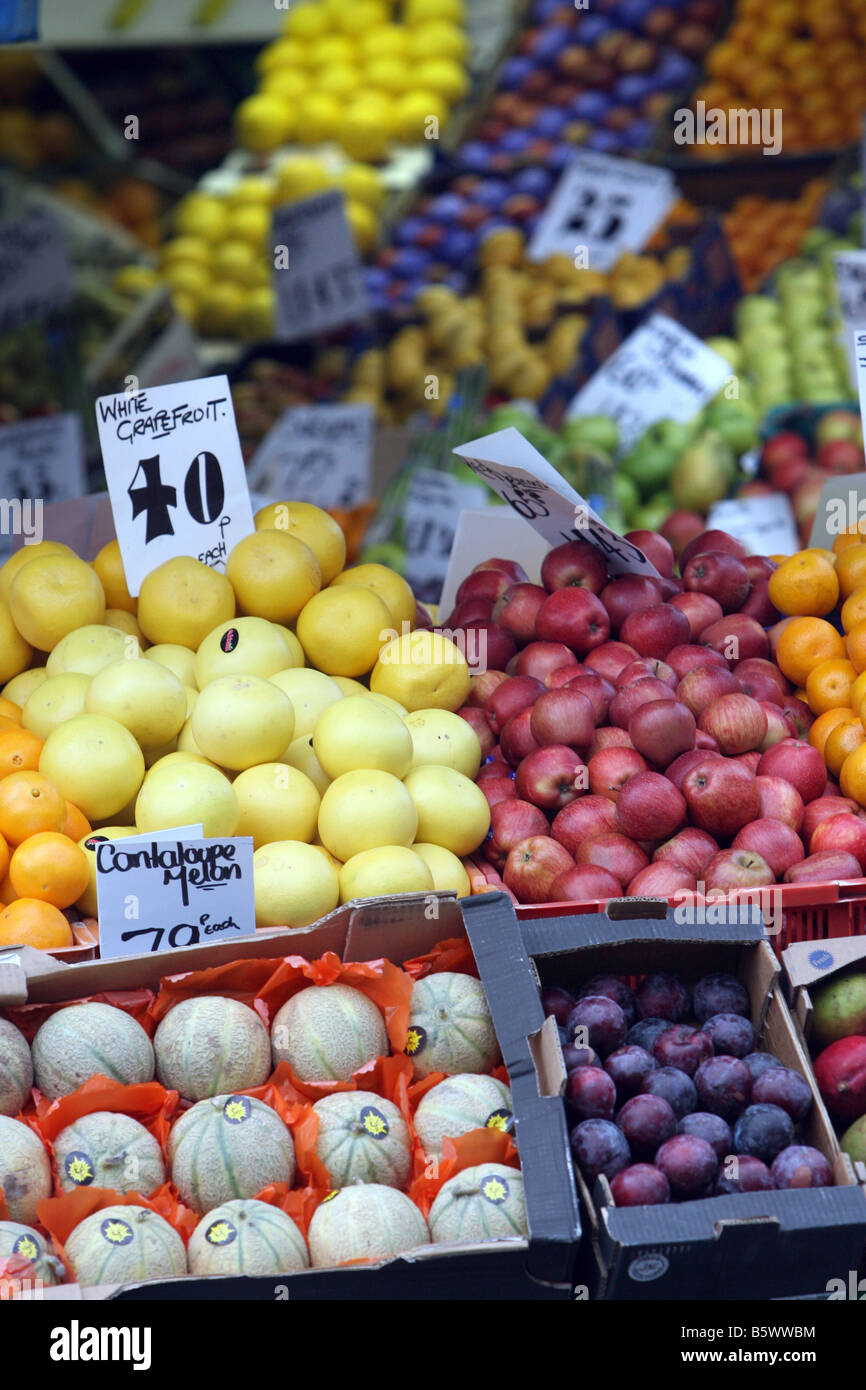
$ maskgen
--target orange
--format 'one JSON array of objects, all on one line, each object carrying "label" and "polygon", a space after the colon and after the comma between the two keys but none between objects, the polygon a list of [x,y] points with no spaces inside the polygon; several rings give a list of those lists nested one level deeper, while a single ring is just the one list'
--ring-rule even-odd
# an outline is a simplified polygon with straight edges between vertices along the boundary
[{"label": "orange", "polygon": [[16,724],[21,725],[22,707],[6,697],[0,697],[0,715],[12,719]]},{"label": "orange", "polygon": [[66,819],[66,802],[54,785],[37,771],[26,770],[10,774],[0,782],[0,832],[11,845],[18,845],[29,836],[44,831],[60,831]]},{"label": "orange", "polygon": [[[822,662],[836,658],[844,658],[846,650],[842,637],[831,624],[818,617],[797,617],[785,625],[779,636],[775,654],[777,664],[785,676],[797,686],[804,686],[810,672]],[[849,659],[857,666],[849,652]],[[775,574],[770,576],[771,585]]]},{"label": "orange", "polygon": [[89,882],[89,867],[86,854],[77,844],[61,833],[47,832],[31,836],[14,850],[9,866],[9,878],[19,898],[35,898],[61,909],[71,906],[84,892]]},{"label": "orange", "polygon": [[849,756],[866,741],[866,731],[859,719],[851,719],[840,724],[831,732],[826,741],[823,752],[825,762],[829,771],[833,777],[839,777],[843,764]]},{"label": "orange", "polygon": [[851,662],[844,658],[834,658],[820,663],[809,674],[806,681],[806,690],[807,702],[814,715],[820,715],[827,711],[846,705],[850,708],[851,689],[857,676],[857,672]]},{"label": "orange", "polygon": [[20,720],[13,719],[12,717],[0,713],[0,731],[8,729],[20,729],[21,725]]},{"label": "orange", "polygon": [[837,557],[836,572],[842,597],[846,599],[859,587],[866,585],[866,543],[860,542],[842,551]]},{"label": "orange", "polygon": [[6,874],[0,883],[0,901],[6,906],[18,897],[12,885],[7,870]]},{"label": "orange", "polygon": [[861,708],[863,701],[866,696],[866,671],[862,671],[858,676],[851,688],[850,700],[851,708],[858,717],[861,717]]},{"label": "orange", "polygon": [[839,597],[839,584],[832,564],[820,552],[807,550],[798,553],[782,563],[769,577],[768,592],[770,600],[783,615],[822,617],[833,610]]},{"label": "orange", "polygon": [[91,832],[92,826],[83,813],[75,804],[66,800],[66,818],[61,833],[77,842]]},{"label": "orange", "polygon": [[22,729],[0,729],[0,780],[13,772],[27,770],[37,771],[40,754],[44,740],[32,730]]},{"label": "orange", "polygon": [[866,620],[866,583],[857,588],[847,597],[842,605],[840,616],[843,628],[847,632],[860,623]]},{"label": "orange", "polygon": [[866,621],[857,624],[845,635],[845,646],[848,657],[858,672],[866,671]]},{"label": "orange", "polygon": [[68,922],[59,909],[46,902],[30,898],[20,898],[7,905],[0,914],[0,945],[27,945],[46,950],[68,947],[74,944],[73,934]]},{"label": "orange", "polygon": [[848,707],[836,707],[825,711],[816,718],[809,729],[808,740],[813,747],[823,754],[825,745],[829,735],[839,724],[850,721],[852,717],[852,709]]},{"label": "orange", "polygon": [[861,806],[866,806],[866,742],[849,754],[842,765],[838,779],[842,795],[849,796]]}]

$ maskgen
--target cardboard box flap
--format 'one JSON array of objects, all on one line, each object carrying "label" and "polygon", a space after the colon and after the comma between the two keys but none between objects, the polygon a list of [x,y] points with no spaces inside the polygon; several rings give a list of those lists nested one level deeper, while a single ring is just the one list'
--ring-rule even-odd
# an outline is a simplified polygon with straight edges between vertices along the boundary
[{"label": "cardboard box flap", "polygon": [[564,1093],[567,1075],[558,1028],[555,1018],[551,1016],[547,1017],[541,1028],[529,1036],[527,1040],[535,1069],[539,1094],[546,1097],[556,1096],[561,1097]]},{"label": "cardboard box flap", "polygon": [[38,976],[65,972],[70,967],[41,951],[29,946],[18,946],[4,949],[0,955],[0,1007],[18,1005],[28,1001],[28,981]]},{"label": "cardboard box flap", "polygon": [[359,900],[352,904],[342,957],[347,962],[372,960],[388,956],[393,946],[394,925],[399,924],[404,942],[404,959],[409,960],[427,953],[440,941],[464,935],[464,926],[456,895],[452,892],[403,895],[396,899]]},{"label": "cardboard box flap", "polygon": [[[776,1226],[778,1234],[804,1228],[846,1227],[852,1224],[866,1233],[866,1195],[858,1185],[840,1187],[778,1190],[768,1193],[753,1192],[669,1204],[665,1208],[665,1239],[671,1243],[705,1240],[709,1232],[720,1242],[746,1240],[745,1232],[756,1223]],[[628,1247],[658,1243],[659,1226],[656,1208],[635,1206],[628,1208],[606,1207],[601,1210],[602,1227],[612,1243]]]},{"label": "cardboard box flap", "polygon": [[[765,930],[761,913],[756,906],[743,904],[733,920],[698,922],[677,921],[678,908],[668,909],[663,917],[621,916],[615,918],[607,913],[598,913],[523,920],[522,927],[526,951],[529,956],[541,957],[580,947],[613,945],[625,942],[657,940],[661,942],[753,944],[765,938]],[[635,900],[635,909],[643,910],[646,901]]]},{"label": "cardboard box flap", "polygon": [[798,942],[787,947],[782,954],[782,961],[792,990],[811,985],[829,975],[866,959],[866,936],[846,938],[837,938],[822,942]]}]

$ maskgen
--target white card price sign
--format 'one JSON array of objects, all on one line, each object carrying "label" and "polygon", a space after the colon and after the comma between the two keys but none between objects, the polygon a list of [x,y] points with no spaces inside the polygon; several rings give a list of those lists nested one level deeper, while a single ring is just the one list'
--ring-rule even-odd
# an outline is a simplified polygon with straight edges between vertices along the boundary
[{"label": "white card price sign", "polygon": [[0,427],[0,557],[4,557],[12,550],[14,537],[23,535],[25,544],[42,540],[43,506],[49,503],[79,497],[86,491],[84,449],[80,418],[75,414],[69,413],[24,421]]},{"label": "white card price sign", "polygon": [[323,405],[289,407],[264,438],[249,465],[248,476],[251,488],[274,498],[290,498],[323,507],[352,507],[369,497],[374,414],[370,405]]},{"label": "white card price sign", "polygon": [[71,300],[72,282],[65,234],[59,221],[50,213],[40,208],[33,208],[16,220],[0,225],[0,335],[25,324],[38,322],[63,308]]},{"label": "white card price sign", "polygon": [[564,172],[532,236],[528,250],[529,260],[540,261],[555,253],[562,253],[574,258],[578,247],[584,249],[588,268],[601,271],[609,270],[624,251],[639,252],[678,197],[673,175],[667,169],[581,150]]},{"label": "white card price sign", "polygon": [[634,573],[659,578],[658,572],[642,551],[609,528],[586,501],[513,426],[464,444],[454,450],[518,515],[523,517],[553,546],[577,539],[588,541],[604,554],[609,569],[615,573]]},{"label": "white card price sign", "polygon": [[845,320],[852,326],[866,323],[866,251],[841,251],[834,254],[835,273],[841,311]]},{"label": "white card price sign", "polygon": [[799,547],[795,519],[789,498],[786,494],[778,493],[771,495],[724,499],[712,505],[707,520],[707,529],[721,529],[743,543],[752,555],[793,554]]},{"label": "white card price sign", "polygon": [[255,933],[252,837],[192,839],[172,838],[168,830],[150,838],[139,836],[109,841],[104,839],[95,843],[97,900],[100,929],[100,956],[104,958],[163,952],[251,936]]},{"label": "white card price sign", "polygon": [[408,570],[407,579],[413,589],[431,602],[438,598],[447,569],[459,516],[462,510],[483,506],[488,496],[486,489],[460,480],[447,472],[418,468],[413,472],[403,514],[403,528]]},{"label": "white card price sign", "polygon": [[687,423],[718,393],[732,375],[730,364],[674,320],[663,314],[655,314],[631,334],[574,397],[567,410],[568,418],[599,414],[613,418],[619,427],[622,450],[627,451],[650,425],[666,417]]},{"label": "white card price sign", "polygon": [[225,375],[102,397],[96,401],[98,431],[114,521],[129,592],[138,595],[144,577],[159,564],[180,555],[190,555],[221,571],[234,544],[255,529],[228,380]]},{"label": "white card price sign", "polygon": [[858,391],[862,424],[865,438],[866,438],[866,331],[861,330],[853,332],[856,374],[855,384]]},{"label": "white card price sign", "polygon": [[305,338],[363,318],[369,312],[358,248],[345,215],[343,195],[337,191],[329,191],[275,210],[272,225],[272,238],[274,249],[274,283],[276,299],[276,337],[284,342]]}]

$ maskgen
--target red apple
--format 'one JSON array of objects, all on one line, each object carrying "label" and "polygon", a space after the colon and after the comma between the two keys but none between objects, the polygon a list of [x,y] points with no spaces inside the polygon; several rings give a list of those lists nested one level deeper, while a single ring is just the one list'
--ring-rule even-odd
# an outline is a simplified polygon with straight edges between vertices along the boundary
[{"label": "red apple", "polygon": [[494,557],[485,560],[473,567],[472,574],[492,569],[501,571],[508,576],[513,584],[528,581],[528,576],[522,566],[514,560]]},{"label": "red apple", "polygon": [[710,529],[702,532],[686,545],[679,557],[680,573],[684,574],[689,562],[693,556],[707,552],[720,552],[729,554],[742,561],[747,555],[746,547],[739,541],[722,530]]},{"label": "red apple", "polygon": [[761,625],[754,619],[746,615],[734,613],[724,616],[704,629],[699,635],[699,641],[720,653],[732,668],[740,661],[750,657],[766,658],[769,650],[768,637]]},{"label": "red apple", "polygon": [[773,702],[761,700],[759,702],[767,717],[767,730],[764,738],[758,746],[761,753],[785,738],[796,737],[796,728],[791,715],[784,711]]},{"label": "red apple", "polygon": [[604,726],[597,729],[588,751],[588,757],[592,757],[598,752],[611,747],[618,747],[633,748],[634,746],[626,730],[615,726]]},{"label": "red apple", "polygon": [[670,700],[672,695],[670,686],[654,677],[642,677],[619,691],[610,703],[609,712],[610,723],[623,728],[627,728],[632,715],[642,704],[661,699]]},{"label": "red apple", "polygon": [[687,867],[673,860],[664,860],[650,864],[638,872],[627,886],[627,896],[632,897],[659,897],[670,898],[679,893],[696,891],[697,885],[697,878]]},{"label": "red apple", "polygon": [[493,604],[515,581],[499,569],[485,569],[475,571],[465,578],[458,588],[455,597],[455,604],[459,605],[470,599],[485,600]]},{"label": "red apple", "polygon": [[569,664],[562,666],[551,672],[544,678],[544,685],[548,690],[561,688],[569,684],[571,680],[582,674],[584,668],[575,660]]},{"label": "red apple", "polygon": [[744,564],[732,554],[716,551],[698,552],[692,556],[683,571],[684,590],[705,593],[715,598],[720,604],[725,614],[739,610],[749,594],[750,580]]},{"label": "red apple", "polygon": [[656,532],[644,529],[628,531],[623,538],[638,547],[662,577],[669,577],[673,575],[674,561],[674,555],[673,548],[665,537]]},{"label": "red apple", "polygon": [[[808,840],[804,817],[804,803],[798,791],[791,784],[781,777],[756,775],[756,784],[759,800],[759,817],[781,820],[799,833],[802,826],[804,839]],[[810,804],[816,806],[821,803],[817,801]]]},{"label": "red apple", "polygon": [[571,650],[561,642],[551,642],[533,641],[518,653],[515,664],[515,674],[522,676],[530,676],[543,683],[547,675],[565,665],[575,663],[575,657]]},{"label": "red apple", "polygon": [[530,836],[513,847],[508,855],[503,873],[504,882],[521,903],[540,903],[550,901],[550,888],[557,876],[573,866],[573,860],[564,847],[548,835]]},{"label": "red apple", "polygon": [[615,832],[606,832],[582,842],[575,854],[575,861],[578,865],[591,864],[605,869],[612,874],[624,888],[639,871],[649,863],[648,857],[639,845],[625,835]]},{"label": "red apple", "polygon": [[790,494],[794,492],[808,476],[810,467],[808,457],[801,455],[783,461],[767,469],[774,490]]},{"label": "red apple", "polygon": [[570,803],[556,814],[549,833],[573,855],[582,841],[616,828],[616,809],[614,803],[605,797],[590,794]]},{"label": "red apple", "polygon": [[416,599],[416,609],[415,620],[413,626],[413,630],[425,629],[430,630],[433,625],[432,616],[424,605],[420,604]]},{"label": "red apple", "polygon": [[792,617],[788,617],[782,619],[767,629],[767,634],[770,650],[769,654],[772,659],[775,659],[778,642],[782,633],[789,623],[796,620]]},{"label": "red apple", "polygon": [[744,825],[758,817],[758,795],[755,785],[756,778],[745,766],[731,759],[711,755],[691,769],[683,780],[682,789],[692,823],[720,839],[731,837]]},{"label": "red apple", "polygon": [[[732,842],[732,848],[751,851],[761,856],[769,866],[776,879],[780,879],[791,866],[803,859],[805,852],[801,839],[791,826],[778,819],[768,818],[759,818],[741,829]],[[866,823],[863,828],[866,841]]]},{"label": "red apple", "polygon": [[679,609],[688,619],[690,630],[690,641],[694,642],[704,629],[723,616],[721,605],[710,595],[693,591],[688,591],[674,596],[670,601],[671,605]]},{"label": "red apple", "polygon": [[516,798],[501,801],[492,807],[490,829],[482,847],[492,863],[502,868],[511,849],[520,842],[532,836],[545,836],[550,834],[546,817],[541,809],[531,803]]},{"label": "red apple", "polygon": [[674,672],[677,682],[681,680],[692,670],[709,665],[714,665],[727,670],[725,659],[720,654],[703,645],[689,643],[673,648],[668,654],[667,663]]},{"label": "red apple", "polygon": [[476,706],[486,709],[489,698],[497,687],[510,677],[503,671],[489,669],[485,672],[471,677],[470,690],[466,703],[471,706]]},{"label": "red apple", "polygon": [[761,464],[771,470],[780,463],[792,458],[808,457],[808,448],[805,439],[799,434],[792,431],[776,431],[764,444],[761,455]]},{"label": "red apple", "polygon": [[633,682],[646,677],[653,677],[665,683],[673,691],[677,682],[677,676],[672,667],[666,662],[654,660],[650,658],[641,657],[630,663],[620,674],[615,684],[617,690],[621,690]]},{"label": "red apple", "polygon": [[806,739],[814,719],[811,711],[805,702],[793,696],[784,696],[782,703],[783,710],[792,717],[796,730],[796,736],[801,739]]},{"label": "red apple", "polygon": [[704,762],[707,756],[722,756],[716,752],[697,747],[678,756],[665,770],[665,775],[671,780],[678,790],[682,790],[682,785],[687,774],[695,767]]},{"label": "red apple", "polygon": [[731,756],[747,752],[758,747],[766,736],[768,724],[767,715],[758,702],[742,692],[725,694],[716,699],[702,710],[698,719],[698,726],[717,740],[722,755]]},{"label": "red apple", "polygon": [[698,513],[680,508],[671,513],[665,520],[660,529],[660,533],[671,545],[675,555],[680,557],[686,545],[704,533],[704,518]]},{"label": "red apple", "polygon": [[759,775],[783,777],[797,788],[805,804],[822,795],[826,788],[827,772],[821,753],[809,743],[801,739],[790,738],[781,741],[763,753],[759,767]]},{"label": "red apple", "polygon": [[757,888],[771,885],[777,880],[774,872],[760,854],[745,848],[732,848],[718,852],[704,868],[705,893],[726,893],[739,888]]},{"label": "red apple", "polygon": [[768,579],[778,566],[768,556],[760,555],[748,555],[743,562],[751,583],[755,584],[762,579]]},{"label": "red apple", "polygon": [[530,722],[532,735],[540,746],[559,744],[574,748],[587,748],[593,738],[595,730],[595,710],[589,698],[578,690],[565,687],[557,690],[550,690],[539,696],[532,708]]},{"label": "red apple", "polygon": [[734,755],[735,760],[747,767],[750,772],[756,775],[762,753],[757,750],[750,750],[741,754]]},{"label": "red apple", "polygon": [[521,675],[508,678],[496,687],[489,698],[487,706],[487,715],[494,733],[500,733],[507,721],[522,710],[531,706],[544,691],[543,683],[534,677]]},{"label": "red apple", "polygon": [[864,451],[851,440],[839,439],[830,439],[820,445],[816,457],[817,466],[832,474],[850,474],[864,471]]},{"label": "red apple", "polygon": [[590,652],[583,664],[586,667],[614,683],[621,670],[640,655],[635,649],[620,641],[608,641]]},{"label": "red apple", "polygon": [[[481,672],[490,667],[501,670],[513,658],[517,650],[514,638],[500,626],[489,621],[472,621],[465,624],[462,630],[465,634],[462,644],[458,643],[471,669]],[[434,632],[442,630],[434,628]]]},{"label": "red apple", "polygon": [[482,759],[486,758],[492,751],[496,741],[487,719],[485,711],[475,706],[467,705],[458,709],[457,713],[472,727],[479,739],[481,750]]},{"label": "red apple", "polygon": [[518,583],[505,591],[497,600],[492,610],[493,620],[510,633],[518,644],[524,645],[532,641],[535,634],[535,623],[538,612],[547,595],[547,591],[540,586],[529,583]]},{"label": "red apple", "polygon": [[675,690],[676,698],[687,706],[696,719],[722,697],[739,692],[739,685],[735,677],[728,669],[724,661],[720,659],[718,663],[706,664],[691,669],[679,682]]},{"label": "red apple", "polygon": [[550,888],[551,902],[584,902],[605,901],[610,898],[620,896],[622,889],[620,883],[609,871],[594,865],[573,865],[555,878]]},{"label": "red apple", "polygon": [[459,628],[471,621],[485,621],[491,618],[494,605],[487,599],[470,598],[458,603],[446,620],[445,626],[452,628]]},{"label": "red apple", "polygon": [[866,873],[866,820],[849,812],[839,814],[822,819],[812,834],[809,843],[810,854],[831,850],[847,851],[853,854],[860,864],[862,873]]},{"label": "red apple", "polygon": [[582,760],[569,746],[552,744],[538,749],[522,760],[516,769],[515,780],[518,796],[546,810],[558,810],[587,790],[587,769]]},{"label": "red apple", "polygon": [[849,851],[823,851],[808,856],[788,869],[783,877],[786,883],[835,883],[862,877],[859,860]]},{"label": "red apple", "polygon": [[852,799],[836,794],[826,794],[810,802],[802,817],[801,831],[804,842],[809,844],[816,828],[826,818],[847,813],[855,815],[859,814],[858,804]]},{"label": "red apple", "polygon": [[621,790],[616,805],[618,829],[632,840],[651,842],[667,839],[677,831],[686,819],[686,804],[682,794],[667,777],[655,772],[640,772],[630,779]]},{"label": "red apple", "polygon": [[516,768],[523,758],[541,746],[532,731],[531,720],[534,706],[528,706],[507,720],[500,734],[500,747],[505,758],[511,767]]},{"label": "red apple", "polygon": [[695,747],[696,722],[693,714],[683,702],[673,699],[660,699],[640,706],[630,718],[628,728],[629,735],[636,749],[651,763],[657,766],[667,767],[681,754]]},{"label": "red apple", "polygon": [[502,775],[497,777],[486,779],[483,783],[479,782],[479,787],[491,808],[501,801],[517,798],[517,793],[515,784],[512,778],[506,775]]},{"label": "red apple", "polygon": [[740,607],[739,612],[754,619],[763,626],[767,627],[776,622],[780,616],[779,611],[772,602],[769,596],[769,588],[767,579],[762,579],[753,583],[746,599]]},{"label": "red apple", "polygon": [[631,614],[626,620],[621,630],[623,640],[636,648],[640,655],[664,659],[673,647],[687,643],[691,635],[690,625],[685,615],[672,605],[664,603]]},{"label": "red apple", "polygon": [[600,600],[609,614],[611,630],[616,632],[620,630],[629,614],[640,610],[658,605],[662,600],[661,590],[658,582],[649,577],[632,574],[624,574],[611,579],[600,592]]},{"label": "red apple", "polygon": [[666,602],[679,595],[683,592],[683,586],[681,578],[677,577],[671,577],[669,578],[661,578],[658,582],[660,588],[662,600]]},{"label": "red apple", "polygon": [[566,542],[554,548],[547,553],[541,567],[541,581],[547,591],[551,592],[567,587],[583,587],[597,594],[601,592],[607,580],[607,566],[601,551],[587,541],[575,540]]},{"label": "red apple", "polygon": [[584,588],[566,587],[552,592],[539,610],[536,621],[536,633],[540,640],[567,644],[577,655],[582,656],[606,642],[610,633],[610,619],[601,601],[593,591]]},{"label": "red apple", "polygon": [[647,764],[643,757],[632,748],[608,747],[595,754],[590,758],[587,769],[589,789],[593,794],[603,796],[612,801],[616,801],[622,789],[631,777],[647,770]]},{"label": "red apple", "polygon": [[774,703],[780,703],[785,696],[790,693],[790,684],[773,661],[757,658],[741,660],[733,669],[743,691],[757,699],[773,699],[772,694],[766,693],[769,689],[769,681],[777,687],[779,700]]},{"label": "red apple", "polygon": [[718,842],[706,832],[691,826],[687,826],[678,831],[675,835],[660,845],[655,851],[653,857],[654,862],[670,860],[698,878],[706,865],[719,850]]},{"label": "red apple", "polygon": [[565,688],[576,690],[585,695],[590,701],[593,706],[597,726],[607,721],[610,702],[616,693],[614,685],[606,679],[590,671],[584,670],[567,682]]}]

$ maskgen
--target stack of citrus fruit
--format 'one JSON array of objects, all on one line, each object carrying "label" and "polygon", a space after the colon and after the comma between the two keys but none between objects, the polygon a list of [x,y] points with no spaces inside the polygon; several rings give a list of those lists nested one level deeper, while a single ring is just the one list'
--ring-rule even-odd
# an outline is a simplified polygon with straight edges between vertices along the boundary
[{"label": "stack of citrus fruit", "polygon": [[0,569],[0,678],[6,682],[0,710],[0,832],[0,940],[51,946],[69,944],[69,926],[61,912],[74,904],[88,916],[96,912],[94,855],[86,843],[92,828],[110,838],[201,822],[205,836],[251,836],[258,925],[305,925],[352,897],[469,887],[461,857],[477,847],[489,829],[488,803],[474,782],[482,753],[476,732],[454,712],[465,703],[471,680],[461,651],[440,634],[420,627],[413,592],[398,574],[376,563],[345,569],[344,533],[327,513],[306,503],[275,503],[257,515],[256,530],[233,547],[223,575],[189,556],[169,560],[147,575],[136,598],[128,593],[117,541],[108,543],[90,566],[58,542],[45,542],[19,550]]}]

